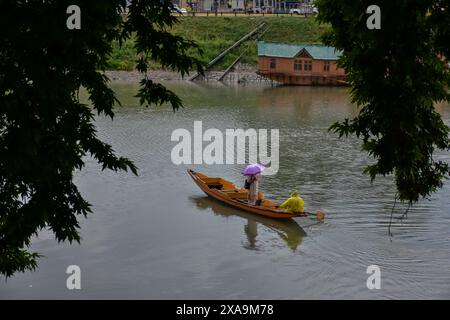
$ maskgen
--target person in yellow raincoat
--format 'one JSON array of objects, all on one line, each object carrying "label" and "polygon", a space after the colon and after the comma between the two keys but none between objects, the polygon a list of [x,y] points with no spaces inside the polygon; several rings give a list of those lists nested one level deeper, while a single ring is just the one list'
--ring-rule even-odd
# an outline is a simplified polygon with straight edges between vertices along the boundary
[{"label": "person in yellow raincoat", "polygon": [[283,202],[279,207],[285,210],[285,212],[304,212],[304,200],[300,197],[299,197],[297,192],[292,192],[290,198]]}]

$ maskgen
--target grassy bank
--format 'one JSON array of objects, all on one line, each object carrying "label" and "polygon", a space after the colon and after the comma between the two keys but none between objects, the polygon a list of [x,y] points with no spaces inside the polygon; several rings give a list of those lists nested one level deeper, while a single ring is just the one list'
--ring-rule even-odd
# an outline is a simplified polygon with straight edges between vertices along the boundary
[{"label": "grassy bank", "polygon": [[[198,43],[203,50],[203,55],[199,58],[206,63],[207,63],[223,50],[230,46],[240,38],[251,31],[258,25],[263,22],[267,23],[270,27],[260,40],[276,42],[297,43],[319,43],[321,34],[327,29],[327,26],[319,25],[314,17],[307,18],[295,16],[293,17],[288,17],[180,17],[179,22],[172,30],[173,33],[181,35]],[[134,58],[133,45],[132,41],[127,41],[121,48],[116,44],[110,60],[110,69],[117,70],[132,70],[134,65]],[[249,41],[227,56],[216,68],[221,69],[225,68],[239,55],[245,50],[245,54],[240,62],[256,66],[257,60],[256,42]],[[152,67],[156,69],[159,66],[155,63]]]}]

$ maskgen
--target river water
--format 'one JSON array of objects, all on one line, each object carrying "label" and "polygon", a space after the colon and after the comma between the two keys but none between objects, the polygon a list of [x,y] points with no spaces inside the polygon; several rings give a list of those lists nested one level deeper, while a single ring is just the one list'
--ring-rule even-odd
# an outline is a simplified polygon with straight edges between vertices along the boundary
[{"label": "river water", "polygon": [[[369,177],[360,173],[371,160],[359,149],[360,142],[355,138],[340,139],[326,129],[334,122],[356,113],[345,88],[328,88],[202,85],[172,82],[167,84],[183,99],[185,108],[174,114],[168,106],[142,108],[133,96],[137,89],[137,84],[113,83],[123,106],[117,108],[114,121],[100,116],[96,122],[99,137],[113,145],[118,154],[132,159],[139,168],[139,177],[126,173],[103,172],[94,160],[87,158],[85,170],[76,173],[76,184],[93,206],[94,213],[87,220],[80,218],[82,239],[81,245],[57,244],[50,232],[43,232],[34,240],[32,249],[44,255],[36,272],[19,274],[0,285],[0,298],[49,298],[72,299],[77,298],[200,299],[329,299],[450,298],[450,187],[448,183],[429,200],[418,203],[402,221],[396,219],[405,207],[399,205],[393,219],[391,238],[387,234],[395,192],[391,178],[379,178],[371,185]],[[260,188],[267,198],[282,202],[292,190],[299,190],[308,211],[323,210],[326,215],[325,223],[317,223],[313,218],[301,218],[286,222],[262,218],[233,209],[207,198],[186,174],[186,168],[192,168],[212,176],[219,175],[240,185],[242,165],[173,165],[170,152],[176,143],[171,141],[172,130],[184,128],[192,132],[195,120],[202,120],[203,129],[252,128],[280,129],[280,167],[277,175],[263,177]],[[81,290],[67,290],[66,285],[66,267],[77,264],[81,270]],[[369,290],[366,285],[369,265],[378,265],[381,273],[381,289]],[[446,122],[450,124],[450,106],[443,104],[436,106]],[[436,156],[450,162],[450,153],[441,153]]]}]

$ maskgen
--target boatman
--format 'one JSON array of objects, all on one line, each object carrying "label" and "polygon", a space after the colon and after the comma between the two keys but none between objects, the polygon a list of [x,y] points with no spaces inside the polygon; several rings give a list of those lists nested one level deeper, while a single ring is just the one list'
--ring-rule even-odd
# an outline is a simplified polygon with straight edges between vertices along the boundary
[{"label": "boatman", "polygon": [[285,212],[304,212],[304,200],[297,195],[299,194],[295,191],[291,194],[290,198],[283,202],[283,203],[278,207],[284,209]]}]

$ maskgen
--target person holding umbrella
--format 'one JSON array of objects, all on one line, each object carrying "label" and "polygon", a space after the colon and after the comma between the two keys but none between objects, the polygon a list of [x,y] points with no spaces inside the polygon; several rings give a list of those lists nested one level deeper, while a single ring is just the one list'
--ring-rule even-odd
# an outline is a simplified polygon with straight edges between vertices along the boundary
[{"label": "person holding umbrella", "polygon": [[258,197],[258,193],[260,177],[260,173],[266,168],[263,165],[259,164],[250,164],[242,172],[245,177],[246,175],[245,188],[249,190],[248,193],[248,204],[253,205],[255,205],[257,201]]}]

